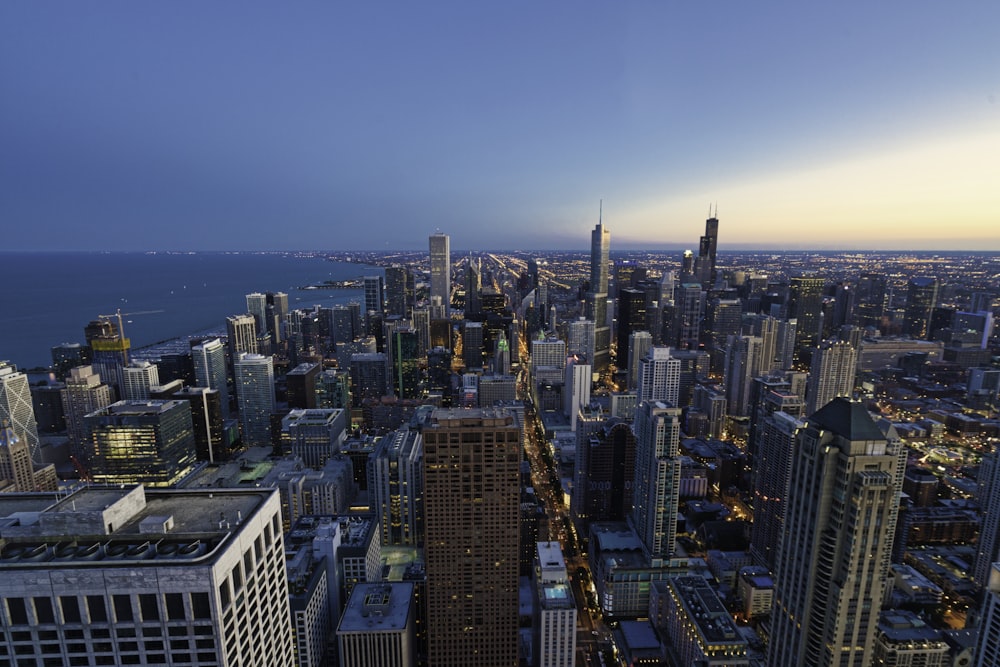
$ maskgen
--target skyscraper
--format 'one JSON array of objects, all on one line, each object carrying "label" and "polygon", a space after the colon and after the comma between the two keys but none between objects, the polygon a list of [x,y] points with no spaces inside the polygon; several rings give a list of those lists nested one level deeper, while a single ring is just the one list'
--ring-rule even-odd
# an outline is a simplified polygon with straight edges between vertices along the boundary
[{"label": "skyscraper", "polygon": [[745,416],[749,415],[750,391],[754,378],[761,374],[763,339],[756,336],[735,336],[730,339],[725,362],[725,379],[726,397],[729,413],[735,416]]},{"label": "skyscraper", "polygon": [[123,368],[123,375],[122,398],[126,400],[132,400],[136,401],[148,399],[150,395],[150,387],[160,384],[157,365],[147,361],[134,361]]},{"label": "skyscraper", "polygon": [[227,341],[231,360],[234,365],[241,353],[259,354],[259,348],[255,318],[250,314],[228,316],[226,320],[228,340]]},{"label": "skyscraper", "polygon": [[538,612],[535,623],[533,648],[535,657],[534,664],[538,667],[573,667],[575,663],[577,609],[560,544],[553,541],[536,543],[535,570],[534,584]]},{"label": "skyscraper", "polygon": [[765,416],[758,427],[760,435],[756,444],[752,471],[754,507],[750,551],[756,563],[773,571],[775,554],[782,532],[788,492],[788,479],[793,460],[798,433],[806,424],[794,416],[780,410]]},{"label": "skyscraper", "polygon": [[448,235],[439,232],[429,236],[430,266],[430,280],[429,297],[432,303],[435,297],[439,298],[444,310],[446,318],[450,312],[451,273],[450,252],[450,239]]},{"label": "skyscraper", "polygon": [[272,446],[270,419],[275,407],[273,359],[269,356],[242,352],[234,362],[235,387],[243,442],[248,446]]},{"label": "skyscraper", "polygon": [[695,276],[704,289],[708,289],[714,285],[716,278],[716,261],[718,234],[719,220],[714,215],[706,220],[706,232],[700,239],[698,256],[695,260],[694,267]]},{"label": "skyscraper", "polygon": [[649,348],[646,356],[639,361],[638,377],[636,386],[637,398],[638,402],[649,401],[665,401],[673,407],[677,407],[679,398],[681,361],[671,356],[671,348],[657,346]]},{"label": "skyscraper", "polygon": [[219,398],[223,419],[228,418],[230,413],[230,403],[226,365],[226,350],[220,339],[216,338],[199,343],[191,348],[192,359],[197,386],[213,389],[219,392]]},{"label": "skyscraper", "polygon": [[593,360],[594,371],[601,374],[610,364],[610,353],[611,331],[608,321],[607,304],[608,296],[610,239],[610,231],[604,227],[602,211],[598,223],[592,232],[590,266],[590,290],[586,296],[586,317],[595,323],[595,348]]},{"label": "skyscraper", "polygon": [[383,277],[380,275],[370,275],[363,278],[365,306],[365,314],[375,312],[384,315],[385,309],[384,288]]},{"label": "skyscraper", "polygon": [[37,424],[35,419],[28,379],[24,373],[17,371],[16,366],[6,361],[0,361],[0,420],[8,420],[11,426],[18,435],[28,446],[32,459],[39,462],[39,438]]},{"label": "skyscraper", "polygon": [[190,405],[187,401],[171,400],[149,400],[145,401],[120,401],[87,415],[84,420],[87,431],[86,447],[91,479],[96,482],[110,485],[127,484],[143,484],[149,486],[168,486],[176,484],[194,466],[196,459],[196,449]]},{"label": "skyscraper", "polygon": [[812,355],[806,393],[806,414],[810,415],[821,408],[834,398],[840,396],[849,397],[853,394],[857,357],[857,348],[844,341],[826,341],[818,347]]},{"label": "skyscraper", "polygon": [[667,559],[675,552],[681,466],[679,455],[680,419],[681,410],[659,401],[646,401],[639,404],[636,414],[634,428],[636,437],[634,489],[634,502],[632,522],[647,557],[655,562]]},{"label": "skyscraper", "polygon": [[801,356],[802,348],[814,345],[820,340],[820,334],[823,292],[825,281],[822,277],[793,277],[790,282],[787,313],[789,319],[797,319],[796,340],[796,353]]},{"label": "skyscraper", "polygon": [[628,389],[635,389],[638,385],[641,361],[646,357],[653,345],[653,338],[649,331],[635,331],[630,336],[630,340],[628,348],[627,383]]},{"label": "skyscraper", "polygon": [[883,434],[861,404],[838,397],[808,418],[806,427],[798,432],[796,454],[793,458],[788,487],[796,492],[787,494],[783,532],[775,557],[775,594],[768,665],[867,666],[871,658],[883,593],[890,578],[889,567],[906,455],[898,441]]},{"label": "skyscraper", "polygon": [[617,327],[617,364],[619,371],[627,371],[630,350],[629,343],[629,337],[633,332],[647,330],[646,313],[646,298],[645,291],[637,288],[619,288]]},{"label": "skyscraper", "polygon": [[904,318],[904,332],[914,338],[926,339],[930,333],[929,325],[931,314],[937,304],[938,286],[937,277],[917,276],[909,280],[907,290],[907,300]]},{"label": "skyscraper", "polygon": [[420,431],[404,427],[380,439],[369,460],[368,473],[368,487],[372,507],[379,517],[382,544],[396,546],[422,546],[424,542],[424,521],[423,440]]},{"label": "skyscraper", "polygon": [[409,272],[407,267],[395,264],[385,268],[385,289],[386,313],[391,316],[407,317],[411,306],[412,298],[408,291]]},{"label": "skyscraper", "polygon": [[519,492],[520,430],[511,414],[504,411],[474,409],[470,410],[436,410],[423,427],[425,495],[425,554],[427,581],[428,654],[430,667],[517,667],[518,657]]},{"label": "skyscraper", "polygon": [[[130,348],[130,340],[124,337],[120,327],[110,317],[102,316],[97,320],[91,321],[85,329],[85,336],[91,351],[91,363],[95,370],[108,385],[112,386],[117,395],[121,395],[123,379],[122,374],[122,369],[128,362],[128,356]],[[121,322],[120,315],[117,321]]]}]

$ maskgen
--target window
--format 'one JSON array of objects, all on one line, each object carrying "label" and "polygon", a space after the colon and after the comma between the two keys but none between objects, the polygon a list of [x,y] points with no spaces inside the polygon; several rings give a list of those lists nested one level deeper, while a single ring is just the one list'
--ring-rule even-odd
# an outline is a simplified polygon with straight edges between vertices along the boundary
[{"label": "window", "polygon": [[168,620],[185,620],[185,613],[183,595],[179,593],[166,593],[165,599]]},{"label": "window", "polygon": [[78,599],[74,596],[60,596],[60,602],[62,613],[64,623],[81,623],[81,614]]},{"label": "window", "polygon": [[11,625],[23,625],[28,623],[26,607],[25,602],[23,598],[8,598],[7,602]]},{"label": "window", "polygon": [[89,617],[91,622],[108,622],[108,617],[107,610],[104,597],[97,595],[90,595],[86,597]]},{"label": "window", "polygon": [[116,619],[120,622],[134,620],[134,616],[130,596],[126,595],[113,595],[113,601]]},{"label": "window", "polygon": [[196,592],[191,594],[191,602],[193,614],[195,619],[211,619],[211,609],[209,597],[208,593],[200,593]]},{"label": "window", "polygon": [[39,623],[55,623],[54,611],[51,599],[46,597],[34,597],[34,603],[36,616]]},{"label": "window", "polygon": [[157,595],[153,594],[139,594],[141,614],[144,621],[156,621],[160,619]]}]

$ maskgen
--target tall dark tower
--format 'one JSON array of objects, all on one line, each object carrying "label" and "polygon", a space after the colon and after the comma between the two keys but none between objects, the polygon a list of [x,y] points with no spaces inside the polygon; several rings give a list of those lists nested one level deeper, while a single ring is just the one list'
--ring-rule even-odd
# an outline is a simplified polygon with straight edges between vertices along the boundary
[{"label": "tall dark tower", "polygon": [[716,216],[718,211],[716,207],[716,214],[706,220],[706,234],[700,237],[698,257],[695,261],[695,276],[701,282],[703,287],[707,289],[714,285],[716,278],[716,259],[719,221]]},{"label": "tall dark tower", "polygon": [[930,331],[929,325],[931,314],[937,302],[938,282],[936,277],[918,276],[910,279],[908,283],[907,300],[904,319],[905,332],[914,338],[927,338]]},{"label": "tall dark tower", "polygon": [[607,321],[607,306],[609,279],[610,232],[603,225],[603,205],[601,205],[598,224],[592,232],[591,248],[590,289],[586,296],[586,316],[595,322],[595,351],[592,370],[599,372],[606,370],[610,362],[610,347],[611,331]]}]

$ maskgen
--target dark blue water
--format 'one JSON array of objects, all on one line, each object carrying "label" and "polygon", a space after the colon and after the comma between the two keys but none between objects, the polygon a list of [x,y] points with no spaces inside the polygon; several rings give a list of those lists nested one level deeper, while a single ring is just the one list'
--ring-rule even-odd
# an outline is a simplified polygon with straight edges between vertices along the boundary
[{"label": "dark blue water", "polygon": [[210,329],[224,330],[226,316],[246,312],[245,294],[252,292],[287,292],[291,309],[363,300],[363,292],[352,290],[303,290],[299,288],[327,280],[345,280],[378,273],[380,269],[357,264],[326,261],[322,258],[277,254],[231,253],[157,254],[137,253],[0,253],[0,284],[2,291],[0,330],[0,360],[9,360],[22,369],[51,365],[51,347],[66,342],[84,342],[84,327],[99,315],[114,314],[119,307],[124,315],[125,335],[131,339],[133,348]]}]

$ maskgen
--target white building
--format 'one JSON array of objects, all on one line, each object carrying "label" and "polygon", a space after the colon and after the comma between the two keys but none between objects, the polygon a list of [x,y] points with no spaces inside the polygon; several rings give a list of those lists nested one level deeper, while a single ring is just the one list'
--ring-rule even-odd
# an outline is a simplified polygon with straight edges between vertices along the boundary
[{"label": "white building", "polygon": [[358,584],[354,589],[342,616],[337,632],[337,638],[340,655],[340,664],[355,667],[412,667],[415,663],[415,627],[414,584],[406,582]]},{"label": "white building", "polygon": [[230,411],[227,377],[226,349],[220,339],[216,338],[201,343],[192,347],[191,352],[197,386],[213,389],[219,391],[223,418],[228,418]]},{"label": "white building", "polygon": [[138,401],[150,399],[150,387],[160,384],[157,365],[147,361],[134,361],[122,368],[123,376],[122,399]]},{"label": "white building", "polygon": [[27,443],[33,460],[40,461],[39,454],[39,438],[27,376],[22,372],[17,371],[16,366],[6,361],[0,361],[0,419],[8,420],[16,433]]},{"label": "white building", "polygon": [[18,494],[0,498],[0,522],[3,526],[4,558],[0,566],[0,613],[6,632],[0,636],[1,656],[18,656],[18,663],[75,665],[178,664],[219,667],[234,665],[293,665],[292,639],[278,497],[274,490],[153,491],[133,486],[121,488],[84,488],[58,500],[50,494]]},{"label": "white building", "polygon": [[537,614],[535,619],[533,649],[536,667],[573,667],[576,648],[576,628],[577,608],[567,574],[565,560],[558,542],[537,542],[536,548],[535,579]]},{"label": "white building", "polygon": [[248,446],[268,446],[272,445],[270,418],[275,409],[274,378],[272,357],[258,354],[242,353],[234,363],[235,386],[238,404],[241,431],[244,443]]},{"label": "white building", "polygon": [[671,348],[657,346],[649,348],[648,354],[639,361],[638,377],[636,391],[638,404],[644,401],[665,401],[674,406],[678,406],[680,382],[681,361],[671,357]]}]

